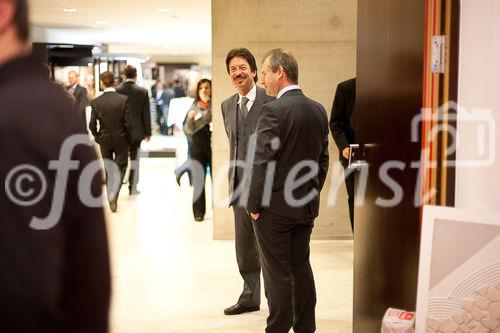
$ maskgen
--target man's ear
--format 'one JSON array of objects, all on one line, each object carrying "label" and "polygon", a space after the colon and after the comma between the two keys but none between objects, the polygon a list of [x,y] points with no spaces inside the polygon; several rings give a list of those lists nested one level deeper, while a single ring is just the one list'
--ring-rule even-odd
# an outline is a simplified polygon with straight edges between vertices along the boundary
[{"label": "man's ear", "polygon": [[5,0],[7,1],[0,1],[0,34],[4,32],[11,26],[13,19],[15,15],[15,7],[13,2],[9,0]]}]

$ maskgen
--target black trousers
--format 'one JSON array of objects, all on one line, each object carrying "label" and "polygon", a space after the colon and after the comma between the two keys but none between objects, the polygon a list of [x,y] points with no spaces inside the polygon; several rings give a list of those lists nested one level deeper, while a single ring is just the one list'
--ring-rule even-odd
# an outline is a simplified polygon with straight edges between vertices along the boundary
[{"label": "black trousers", "polygon": [[353,233],[354,231],[354,190],[355,186],[354,171],[349,174],[348,173],[348,169],[344,169],[345,181],[346,188],[348,196],[348,200],[349,212],[351,226]]},{"label": "black trousers", "polygon": [[260,275],[261,269],[257,244],[251,218],[246,211],[244,207],[233,205],[233,209],[235,225],[235,246],[237,262],[240,274],[244,280],[243,289],[237,303],[246,306],[260,306]]},{"label": "black trousers", "polygon": [[[208,166],[212,167],[211,166],[211,151],[209,147],[205,147],[205,150],[201,147],[194,147],[194,145],[191,149],[191,159],[198,162],[202,167],[203,175],[197,175],[197,177],[202,177],[203,181],[199,183],[195,181],[193,183],[194,189],[193,206],[193,213],[194,217],[204,217],[206,210],[205,188],[206,172]],[[201,193],[198,195],[196,194]]]},{"label": "black trousers", "polygon": [[311,333],[315,331],[315,316],[316,294],[313,274],[309,259],[310,252],[309,247],[310,237],[313,226],[313,220],[305,221],[293,220],[273,214],[263,209],[258,220],[253,222],[260,255],[265,287],[265,293],[268,301],[269,311],[266,330],[267,333],[287,333],[293,327],[295,333]]},{"label": "black trousers", "polygon": [[[104,165],[106,174],[106,186],[108,198],[109,202],[117,201],[128,163],[128,157],[129,147],[127,146],[114,147],[106,145],[100,145],[100,148],[102,157],[105,161]],[[106,161],[106,160],[114,162],[118,167],[119,172],[117,173],[113,172],[114,169],[111,168]]]},{"label": "black trousers", "polygon": [[134,191],[137,189],[137,185],[139,181],[140,154],[139,153],[142,140],[133,140],[130,145],[129,151],[130,153],[130,158],[131,164],[129,178],[129,190]]}]

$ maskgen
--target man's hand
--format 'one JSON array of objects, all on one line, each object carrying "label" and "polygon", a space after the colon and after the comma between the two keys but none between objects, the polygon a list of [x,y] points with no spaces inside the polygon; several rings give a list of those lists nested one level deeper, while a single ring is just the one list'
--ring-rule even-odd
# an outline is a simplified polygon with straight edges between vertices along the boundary
[{"label": "man's hand", "polygon": [[342,152],[342,156],[346,159],[349,159],[349,147],[345,147],[347,148],[344,148]]},{"label": "man's hand", "polygon": [[196,111],[190,111],[188,114],[188,119],[194,119],[194,118],[197,113]]},{"label": "man's hand", "polygon": [[144,140],[147,142],[149,142],[151,138],[151,136],[145,136]]},{"label": "man's hand", "polygon": [[259,219],[260,215],[260,213],[250,213],[251,216],[254,221],[257,221]]}]

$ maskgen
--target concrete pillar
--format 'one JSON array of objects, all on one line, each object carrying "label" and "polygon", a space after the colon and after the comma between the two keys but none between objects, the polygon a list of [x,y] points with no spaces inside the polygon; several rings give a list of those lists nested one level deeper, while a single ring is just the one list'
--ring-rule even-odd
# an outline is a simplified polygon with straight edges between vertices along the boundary
[{"label": "concrete pillar", "polygon": [[[217,202],[217,197],[227,197],[227,180],[221,167],[228,161],[229,155],[228,141],[224,129],[220,107],[222,101],[236,92],[232,85],[225,68],[225,57],[228,51],[235,47],[245,47],[251,50],[257,60],[259,75],[261,58],[267,50],[278,47],[290,50],[297,59],[299,66],[299,84],[306,95],[323,104],[329,116],[337,83],[355,76],[356,52],[356,0],[297,0],[292,2],[283,0],[212,0],[212,20],[213,120],[213,161],[214,181],[221,186],[214,186],[214,239],[232,239],[234,235],[234,224],[232,210]],[[348,215],[347,197],[343,180],[337,177],[336,182],[341,182],[335,205],[328,204],[328,197],[335,193],[330,193],[333,171],[338,160],[338,151],[330,135],[330,171],[323,191],[320,215],[316,222],[313,234],[313,239],[351,238],[351,233]]]}]

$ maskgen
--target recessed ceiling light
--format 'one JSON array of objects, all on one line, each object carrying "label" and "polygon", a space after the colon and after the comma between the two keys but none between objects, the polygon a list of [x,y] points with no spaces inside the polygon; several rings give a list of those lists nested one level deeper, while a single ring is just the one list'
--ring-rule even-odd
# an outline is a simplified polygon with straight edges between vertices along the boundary
[{"label": "recessed ceiling light", "polygon": [[63,11],[69,13],[73,13],[77,11],[77,9],[75,8],[64,8]]},{"label": "recessed ceiling light", "polygon": [[95,22],[100,25],[104,25],[108,23],[108,21],[103,20]]},{"label": "recessed ceiling light", "polygon": [[158,11],[161,12],[169,12],[173,9],[169,8],[159,8]]}]

